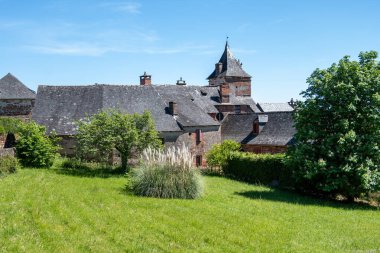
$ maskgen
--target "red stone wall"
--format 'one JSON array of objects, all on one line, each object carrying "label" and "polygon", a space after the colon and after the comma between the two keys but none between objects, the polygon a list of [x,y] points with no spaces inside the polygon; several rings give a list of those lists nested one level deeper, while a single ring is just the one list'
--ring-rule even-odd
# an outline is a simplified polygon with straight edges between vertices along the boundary
[{"label": "red stone wall", "polygon": [[34,105],[34,100],[9,99],[11,100],[0,100],[0,116],[17,116],[21,115],[30,116]]},{"label": "red stone wall", "polygon": [[243,151],[255,153],[259,154],[266,153],[273,154],[280,153],[284,153],[287,151],[287,147],[285,146],[275,146],[263,145],[259,145],[241,144]]}]

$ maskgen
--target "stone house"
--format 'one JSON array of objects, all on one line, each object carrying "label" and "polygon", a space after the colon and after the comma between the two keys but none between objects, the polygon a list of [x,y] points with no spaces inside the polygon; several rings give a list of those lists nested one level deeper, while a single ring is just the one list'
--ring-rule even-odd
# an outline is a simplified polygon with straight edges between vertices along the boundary
[{"label": "stone house", "polygon": [[[35,92],[26,87],[23,83],[10,73],[9,73],[0,79],[0,118],[8,117],[17,118],[24,120],[29,120],[31,117],[32,107],[33,109],[36,97]],[[8,148],[12,147],[15,141],[15,136],[11,133],[7,135],[0,135],[0,149],[4,148]]]},{"label": "stone house", "polygon": [[[256,147],[273,146],[273,150],[283,151],[282,147],[291,143],[263,141],[259,139],[268,139],[271,134],[276,134],[270,138],[282,137],[277,133],[286,130],[287,134],[292,133],[288,128],[292,128],[290,121],[281,121],[281,117],[272,111],[267,113],[263,110],[263,104],[256,104],[251,97],[251,77],[243,70],[241,62],[234,58],[227,42],[223,54],[208,78],[209,86],[203,86],[187,85],[182,78],[172,85],[153,84],[152,77],[145,72],[140,78],[140,85],[120,85],[100,84],[81,86],[60,86],[40,85],[38,89],[36,103],[32,113],[32,119],[47,127],[47,134],[54,130],[62,139],[62,155],[71,156],[75,154],[75,137],[77,129],[76,122],[103,110],[115,109],[128,113],[141,113],[145,110],[150,110],[161,138],[166,147],[185,144],[189,147],[195,157],[194,164],[199,165],[205,165],[205,154],[213,145],[227,139],[233,139],[243,144],[244,150],[255,152],[267,152],[267,149]],[[258,122],[260,132],[254,132],[254,126]],[[264,117],[269,118],[268,122],[260,122]],[[272,129],[278,127],[278,132]]]}]

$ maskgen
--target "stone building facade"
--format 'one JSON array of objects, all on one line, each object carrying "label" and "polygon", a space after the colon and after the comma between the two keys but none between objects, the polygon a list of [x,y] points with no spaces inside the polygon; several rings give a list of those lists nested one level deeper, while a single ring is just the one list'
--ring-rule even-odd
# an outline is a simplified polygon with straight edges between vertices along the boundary
[{"label": "stone building facade", "polygon": [[[258,153],[267,152],[272,153],[284,151],[291,142],[294,132],[292,126],[291,112],[285,115],[277,111],[264,111],[265,105],[256,104],[251,97],[251,77],[243,70],[241,62],[234,58],[227,42],[223,54],[208,78],[209,86],[197,86],[189,85],[181,78],[176,84],[168,85],[154,84],[152,76],[146,73],[140,76],[139,85],[118,85],[100,84],[81,86],[39,86],[35,106],[32,113],[32,119],[46,127],[48,133],[55,131],[62,139],[62,154],[69,156],[75,155],[75,137],[77,130],[77,121],[82,120],[103,110],[116,109],[126,113],[141,113],[145,110],[150,111],[154,120],[158,131],[166,147],[186,145],[194,155],[194,164],[199,165],[206,165],[205,155],[213,145],[227,139],[236,140],[242,144],[243,150]],[[261,121],[267,117],[266,123]],[[275,139],[281,140],[276,143]]]},{"label": "stone building facade", "polygon": [[[36,96],[35,92],[31,90],[26,86],[12,74],[9,73],[0,79],[0,118],[15,118],[19,119],[23,121],[28,121],[31,117],[31,113],[35,103]],[[15,138],[14,133],[9,133],[5,134],[0,134],[0,144],[1,154],[13,154],[14,152],[10,150],[5,150],[13,147],[15,143]]]}]

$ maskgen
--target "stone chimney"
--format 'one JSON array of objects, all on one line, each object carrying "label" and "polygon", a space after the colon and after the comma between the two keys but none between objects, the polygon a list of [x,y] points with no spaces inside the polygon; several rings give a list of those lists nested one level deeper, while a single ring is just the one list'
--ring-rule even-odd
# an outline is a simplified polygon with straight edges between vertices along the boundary
[{"label": "stone chimney", "polygon": [[186,81],[182,79],[182,78],[181,76],[179,80],[177,80],[176,85],[186,85]]},{"label": "stone chimney", "polygon": [[177,115],[178,115],[177,107],[177,103],[172,101],[170,102],[169,103],[169,108],[170,114],[174,116]]},{"label": "stone chimney", "polygon": [[223,103],[229,103],[230,101],[230,88],[229,84],[225,83],[224,83],[220,85],[220,91],[219,89],[220,97],[220,102]]},{"label": "stone chimney", "polygon": [[140,76],[140,85],[149,86],[151,85],[151,75],[148,75],[145,71],[144,74]]},{"label": "stone chimney", "polygon": [[222,71],[223,64],[220,62],[219,62],[215,64],[215,76],[219,75]]}]

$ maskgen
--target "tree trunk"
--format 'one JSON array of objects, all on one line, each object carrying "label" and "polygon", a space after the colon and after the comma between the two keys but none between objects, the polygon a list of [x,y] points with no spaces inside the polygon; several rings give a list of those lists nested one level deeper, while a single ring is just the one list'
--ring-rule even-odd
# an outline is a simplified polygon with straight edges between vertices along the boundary
[{"label": "tree trunk", "polygon": [[128,172],[128,155],[124,153],[120,153],[121,155],[121,168],[126,172]]}]

